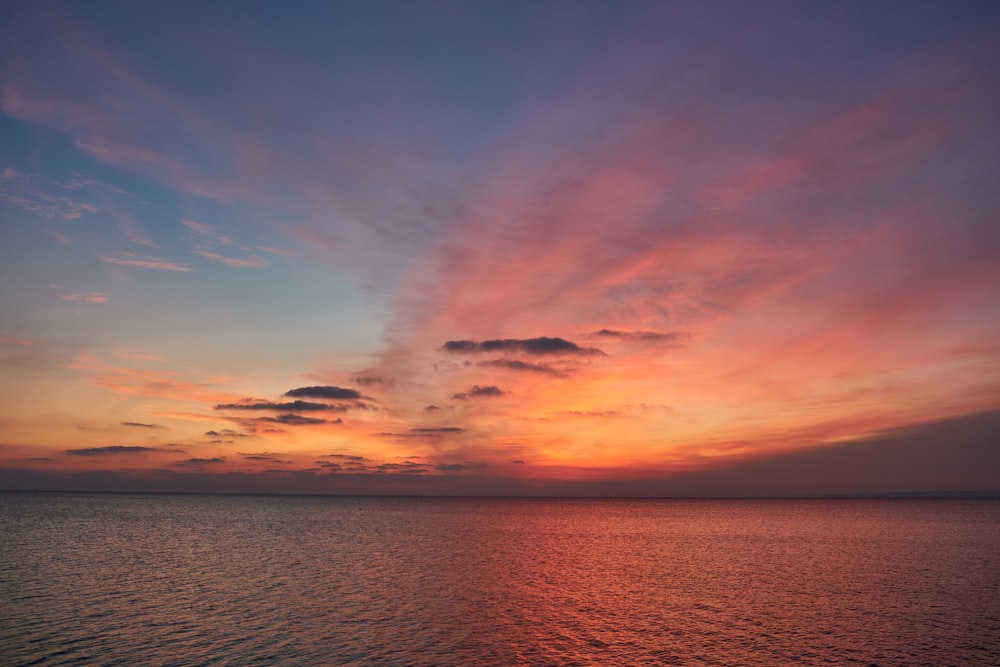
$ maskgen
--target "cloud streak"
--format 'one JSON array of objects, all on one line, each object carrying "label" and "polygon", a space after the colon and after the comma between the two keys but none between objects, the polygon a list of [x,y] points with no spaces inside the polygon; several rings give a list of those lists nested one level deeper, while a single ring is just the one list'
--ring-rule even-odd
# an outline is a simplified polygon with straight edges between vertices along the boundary
[{"label": "cloud streak", "polygon": [[634,331],[624,331],[608,329],[604,328],[593,333],[593,336],[606,339],[619,340],[634,342],[666,344],[677,344],[684,339],[684,335],[676,332]]},{"label": "cloud streak", "polygon": [[311,386],[307,387],[296,388],[285,392],[284,396],[299,398],[317,398],[337,400],[354,400],[367,399],[370,398],[353,389],[334,386]]},{"label": "cloud streak", "polygon": [[71,449],[65,450],[65,453],[75,456],[82,456],[86,457],[95,456],[124,455],[143,454],[158,451],[156,448],[141,446],[134,446],[113,445],[100,447]]},{"label": "cloud streak", "polygon": [[513,352],[534,355],[605,355],[601,350],[594,348],[583,348],[572,342],[558,337],[539,337],[524,339],[497,339],[480,341],[464,340],[450,340],[443,345],[442,349],[453,354],[472,354],[496,352]]},{"label": "cloud streak", "polygon": [[526,362],[521,360],[513,359],[495,359],[491,360],[475,362],[477,366],[498,368],[516,371],[538,373],[555,376],[564,376],[567,374],[550,365]]},{"label": "cloud streak", "polygon": [[105,303],[108,301],[108,297],[102,292],[89,292],[85,293],[65,293],[59,295],[61,299],[72,302],[79,303]]},{"label": "cloud streak", "polygon": [[141,268],[151,270],[174,272],[188,272],[192,270],[191,267],[167,259],[144,255],[140,255],[130,252],[122,251],[116,253],[100,255],[100,260],[106,263],[118,266]]},{"label": "cloud streak", "polygon": [[314,425],[331,423],[336,424],[343,423],[340,418],[333,420],[328,420],[320,418],[308,417],[291,413],[280,414],[276,417],[262,417],[252,420],[261,423],[266,422],[297,426]]},{"label": "cloud streak", "polygon": [[232,268],[264,268],[268,266],[268,261],[262,257],[256,256],[250,256],[242,258],[223,255],[203,249],[198,249],[191,251],[196,254],[212,261],[222,263]]},{"label": "cloud streak", "polygon": [[481,398],[488,398],[501,397],[506,393],[498,387],[491,385],[483,386],[475,385],[467,391],[453,394],[452,399],[463,400]]},{"label": "cloud streak", "polygon": [[249,399],[245,402],[221,404],[215,405],[213,409],[218,410],[248,410],[255,411],[259,410],[282,411],[288,410],[303,411],[324,411],[337,410],[339,407],[323,403],[318,403],[298,400],[290,402],[279,403]]}]

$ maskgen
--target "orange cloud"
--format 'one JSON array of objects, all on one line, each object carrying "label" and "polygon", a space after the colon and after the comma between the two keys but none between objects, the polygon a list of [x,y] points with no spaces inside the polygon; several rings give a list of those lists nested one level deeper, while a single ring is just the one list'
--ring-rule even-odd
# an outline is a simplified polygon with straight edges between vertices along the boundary
[{"label": "orange cloud", "polygon": [[87,292],[89,293],[73,294],[67,293],[59,295],[61,299],[68,301],[75,302],[100,303],[106,303],[108,300],[107,296],[101,292]]}]

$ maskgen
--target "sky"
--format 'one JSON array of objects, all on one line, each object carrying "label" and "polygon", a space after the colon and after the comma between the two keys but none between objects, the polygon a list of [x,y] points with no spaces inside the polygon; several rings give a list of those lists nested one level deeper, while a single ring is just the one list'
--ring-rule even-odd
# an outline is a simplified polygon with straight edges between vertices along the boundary
[{"label": "sky", "polygon": [[252,492],[549,495],[807,495],[1000,490],[1000,40],[1000,6],[992,2],[161,2],[11,2],[0,12],[0,488]]}]

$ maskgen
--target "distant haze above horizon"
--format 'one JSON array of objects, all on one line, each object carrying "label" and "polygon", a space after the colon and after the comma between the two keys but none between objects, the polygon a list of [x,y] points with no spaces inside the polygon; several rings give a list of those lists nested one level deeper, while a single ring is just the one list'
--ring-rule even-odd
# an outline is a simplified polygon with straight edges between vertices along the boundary
[{"label": "distant haze above horizon", "polygon": [[0,489],[48,489],[455,495],[794,496],[1000,491],[1000,40],[1000,5],[990,2],[777,3],[540,2],[13,2],[0,13]]}]

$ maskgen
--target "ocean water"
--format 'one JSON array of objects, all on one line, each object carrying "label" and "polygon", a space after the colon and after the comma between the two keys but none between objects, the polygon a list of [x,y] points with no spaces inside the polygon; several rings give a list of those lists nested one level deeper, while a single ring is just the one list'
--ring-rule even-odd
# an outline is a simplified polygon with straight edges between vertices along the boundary
[{"label": "ocean water", "polygon": [[767,665],[1000,665],[1000,501],[943,500],[630,500],[313,497],[0,493],[0,665]]}]

